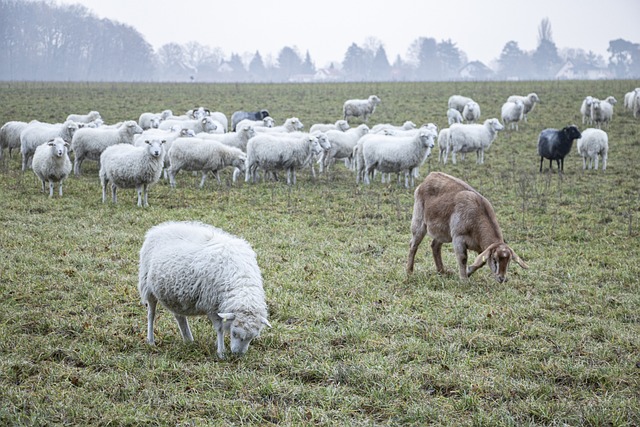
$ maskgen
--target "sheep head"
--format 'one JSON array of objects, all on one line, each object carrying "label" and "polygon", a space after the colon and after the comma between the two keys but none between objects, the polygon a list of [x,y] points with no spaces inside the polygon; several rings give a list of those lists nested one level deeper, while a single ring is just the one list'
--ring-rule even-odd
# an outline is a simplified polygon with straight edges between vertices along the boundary
[{"label": "sheep head", "polygon": [[[581,138],[581,134],[577,127],[575,125],[571,125],[566,127],[562,130],[565,135],[568,139],[570,141]],[[599,107],[599,102],[598,105]]]},{"label": "sheep head", "polygon": [[480,254],[478,256],[472,265],[467,267],[467,276],[469,276],[478,269],[488,262],[492,272],[499,283],[507,282],[507,269],[511,260],[513,260],[524,269],[528,269],[528,265],[504,242],[498,242],[491,245]]},{"label": "sheep head", "polygon": [[235,313],[230,313],[216,313],[222,320],[222,327],[223,331],[228,332],[230,337],[230,348],[232,353],[239,355],[245,354],[248,349],[250,342],[259,335],[264,326],[272,327],[265,317],[250,313],[243,312]]}]

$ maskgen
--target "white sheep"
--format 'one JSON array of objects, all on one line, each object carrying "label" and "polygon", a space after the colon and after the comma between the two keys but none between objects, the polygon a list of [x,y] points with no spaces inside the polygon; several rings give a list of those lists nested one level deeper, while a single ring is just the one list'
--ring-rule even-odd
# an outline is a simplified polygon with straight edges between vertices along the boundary
[{"label": "white sheep", "polygon": [[255,252],[245,240],[207,224],[196,222],[165,222],[148,229],[140,251],[138,289],[142,303],[146,306],[148,315],[147,343],[155,345],[153,325],[158,301],[174,315],[184,341],[194,341],[186,316],[206,315],[212,323],[217,335],[217,356],[224,359],[225,351],[224,335],[229,334],[231,353],[242,355],[247,351],[251,341],[259,335],[264,326],[271,327],[269,323],[262,277]]},{"label": "white sheep", "polygon": [[267,116],[262,119],[258,120],[243,119],[236,124],[236,131],[238,126],[250,125],[255,128],[258,127],[266,127],[271,128],[275,126],[275,120],[271,116]]},{"label": "white sheep", "polygon": [[145,141],[145,146],[137,147],[126,143],[109,146],[104,151],[100,157],[100,165],[99,176],[102,188],[102,202],[106,203],[106,191],[107,183],[111,184],[113,203],[117,203],[117,188],[135,188],[137,192],[137,207],[148,206],[148,189],[159,180],[164,166],[164,159],[165,153],[163,140],[153,139]]},{"label": "white sheep", "polygon": [[374,172],[378,171],[382,173],[405,173],[405,188],[409,187],[409,175],[411,175],[411,185],[414,186],[414,177],[413,170],[420,167],[428,156],[434,146],[435,132],[428,129],[422,129],[414,136],[404,136],[400,137],[376,134],[370,134],[363,138],[362,150],[365,166],[364,183],[369,184]]},{"label": "white sheep", "polygon": [[236,131],[223,134],[210,134],[202,133],[196,134],[196,137],[208,140],[217,141],[226,145],[237,148],[245,152],[249,140],[256,135],[255,129],[252,125],[239,123],[236,127]]},{"label": "white sheep", "polygon": [[163,113],[159,113],[143,112],[139,117],[138,121],[138,125],[144,130],[146,130],[154,128],[158,128],[160,124],[167,117],[163,118]]},{"label": "white sheep", "polygon": [[87,114],[72,114],[68,115],[65,121],[72,121],[78,123],[89,123],[97,121],[102,119],[100,113],[97,111],[91,111]]},{"label": "white sheep", "polygon": [[193,130],[196,134],[201,132],[205,132],[210,133],[217,130],[218,126],[215,120],[208,116],[199,119],[177,120],[170,118],[165,120],[161,122],[158,128],[160,129],[167,130],[171,129],[175,127],[179,127],[183,129],[189,129]]},{"label": "white sheep", "polygon": [[613,117],[613,105],[617,103],[617,100],[613,96],[609,96],[603,100],[594,99],[591,105],[591,119],[593,123],[599,128],[604,124],[608,127]]},{"label": "white sheep", "polygon": [[101,128],[83,128],[78,130],[73,136],[71,146],[74,153],[74,174],[77,176],[81,174],[81,166],[85,159],[100,162],[101,155],[106,148],[118,144],[126,144],[133,145],[136,134],[141,134],[143,131],[136,121],[130,120],[124,122],[120,127],[115,129],[109,128],[105,129]]},{"label": "white sheep", "polygon": [[477,164],[483,164],[484,160],[484,153],[491,145],[497,136],[498,131],[505,129],[496,118],[488,119],[482,124],[451,124],[449,133],[450,143],[445,154],[444,163],[446,164],[449,152],[452,152],[452,162],[456,165],[456,153],[461,153],[464,160],[464,153],[473,152],[477,153]]},{"label": "white sheep", "polygon": [[503,123],[506,127],[508,125],[510,129],[520,130],[519,129],[518,123],[523,119],[524,115],[524,103],[519,98],[514,101],[508,101],[503,104],[501,108],[501,115]]},{"label": "white sheep", "polygon": [[398,130],[400,131],[413,130],[417,127],[415,123],[409,120],[400,125],[395,125],[388,123],[383,123],[374,125],[370,130],[371,133],[381,133],[384,131],[393,131]]},{"label": "white sheep", "polygon": [[478,103],[474,101],[470,101],[464,106],[461,114],[464,120],[470,123],[474,123],[480,118],[481,114],[480,107]]},{"label": "white sheep", "polygon": [[525,96],[515,95],[508,97],[507,102],[513,102],[519,99],[522,101],[524,105],[523,118],[525,122],[527,121],[528,113],[532,111],[536,104],[540,102],[540,100],[537,94],[532,92]]},{"label": "white sheep", "polygon": [[447,116],[448,124],[450,125],[456,123],[461,123],[463,122],[463,118],[461,112],[454,108],[448,108],[447,112]]},{"label": "white sheep", "polygon": [[640,87],[626,93],[624,97],[624,105],[625,109],[627,109],[631,111],[633,111],[634,104],[635,100],[636,97],[640,96]]},{"label": "white sheep", "polygon": [[218,111],[214,111],[209,113],[209,116],[213,119],[217,126],[217,130],[222,132],[220,133],[224,133],[228,132],[228,119],[224,113]]},{"label": "white sheep", "polygon": [[321,173],[331,166],[335,159],[346,159],[347,162],[351,162],[353,155],[353,150],[358,141],[361,137],[369,132],[369,127],[365,124],[361,124],[355,128],[351,128],[346,131],[334,130],[330,130],[325,132],[331,146],[329,150],[322,152],[320,158],[320,171]]},{"label": "white sheep", "polygon": [[319,123],[313,124],[310,128],[310,133],[319,132],[325,132],[331,130],[336,130],[343,131],[349,130],[350,126],[346,120],[340,119],[333,124],[327,123]]},{"label": "white sheep", "polygon": [[[170,168],[169,166],[168,173],[171,187],[175,187],[176,183],[175,176],[180,170],[193,171],[201,171],[202,177],[199,187],[203,188],[208,173],[212,172],[220,185],[221,181],[218,172],[228,166],[232,166],[244,172],[245,166],[246,154],[238,148],[226,145],[220,142],[213,140],[208,140],[196,138],[179,138],[174,141],[172,146],[168,153]],[[236,177],[234,173],[234,182]]]},{"label": "white sheep", "polygon": [[[302,130],[305,127],[298,117],[291,117],[286,119],[283,125],[268,127],[258,127],[253,129],[258,133],[278,133],[297,132]],[[237,124],[236,127],[237,130]]]},{"label": "white sheep", "polygon": [[[190,129],[184,129],[178,128],[170,130],[163,130],[155,128],[144,130],[141,134],[136,134],[134,137],[134,146],[146,146],[145,140],[158,139],[165,141],[164,146],[165,153],[168,153],[174,141],[178,138],[185,138],[194,137],[195,133]],[[164,159],[164,179],[168,179],[169,156],[165,154]]]},{"label": "white sheep", "polygon": [[72,167],[68,153],[69,143],[61,138],[57,137],[44,144],[39,145],[34,152],[32,163],[32,170],[40,180],[42,184],[42,191],[45,192],[45,181],[49,182],[49,197],[53,197],[54,187],[54,183],[58,183],[60,197],[63,193],[63,182],[67,177],[71,171]]},{"label": "white sheep", "polygon": [[473,99],[465,96],[459,95],[452,95],[448,100],[448,108],[452,108],[457,110],[461,113],[462,113],[466,104],[470,102],[474,101]]},{"label": "white sheep", "polygon": [[349,117],[362,117],[365,123],[367,122],[369,117],[375,110],[376,106],[380,104],[381,102],[380,98],[374,94],[365,99],[351,99],[344,102],[343,107],[343,119],[347,121]]},{"label": "white sheep", "polygon": [[438,162],[444,162],[444,159],[447,152],[448,147],[450,143],[450,139],[449,128],[444,128],[440,130],[437,138],[439,149],[439,153]]},{"label": "white sheep", "polygon": [[635,119],[640,113],[640,93],[639,93],[635,96],[634,101],[633,107],[632,109],[634,117]]},{"label": "white sheep", "polygon": [[582,102],[580,107],[580,111],[582,118],[582,125],[587,124],[592,125],[591,110],[592,103],[597,99],[591,96],[586,96]]},{"label": "white sheep", "polygon": [[3,157],[3,153],[5,149],[8,149],[9,157],[11,157],[13,149],[19,149],[21,145],[20,142],[20,133],[27,127],[28,123],[21,121],[8,121],[0,129],[0,161]]},{"label": "white sheep", "polygon": [[296,184],[296,170],[309,164],[314,155],[320,154],[324,150],[317,136],[309,134],[293,138],[284,134],[259,134],[249,140],[247,147],[247,158],[245,168],[245,181],[255,183],[257,179],[257,170],[259,166],[266,172],[272,172],[278,170],[287,170],[287,184]]},{"label": "white sheep", "polygon": [[588,128],[581,132],[582,137],[577,140],[577,148],[578,154],[583,158],[583,169],[587,169],[587,158],[589,165],[589,169],[592,169],[592,165],[595,165],[594,169],[598,170],[598,161],[599,157],[602,157],[602,171],[606,170],[608,154],[608,136],[606,132],[600,129]]},{"label": "white sheep", "polygon": [[58,136],[64,140],[70,142],[78,129],[78,124],[72,121],[66,121],[61,124],[52,124],[35,121],[31,121],[20,133],[20,138],[22,161],[22,170],[25,171],[29,166],[33,155],[37,146],[41,145]]}]

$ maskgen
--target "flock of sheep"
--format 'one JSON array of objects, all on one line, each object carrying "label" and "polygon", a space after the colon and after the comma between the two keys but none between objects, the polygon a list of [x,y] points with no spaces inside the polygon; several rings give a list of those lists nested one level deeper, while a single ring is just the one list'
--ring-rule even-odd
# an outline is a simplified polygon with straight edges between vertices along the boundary
[{"label": "flock of sheep", "polygon": [[[446,164],[449,154],[454,164],[458,155],[475,152],[479,164],[483,163],[484,155],[498,135],[506,126],[515,131],[540,100],[534,92],[524,96],[510,96],[501,107],[501,119],[489,118],[480,123],[480,105],[471,98],[455,95],[449,98],[447,114],[449,127],[439,130],[431,122],[418,128],[411,120],[399,125],[379,124],[370,128],[366,123],[381,101],[376,95],[360,100],[348,100],[343,104],[343,117],[332,124],[314,123],[306,133],[299,118],[291,117],[278,126],[266,109],[253,112],[237,111],[231,117],[231,127],[224,114],[199,107],[176,117],[169,109],[160,113],[142,113],[138,119],[105,126],[98,111],[69,115],[62,124],[11,121],[0,127],[0,151],[21,149],[23,171],[31,167],[42,184],[43,192],[48,181],[50,198],[54,193],[54,183],[58,183],[60,197],[63,182],[71,172],[80,176],[84,160],[98,161],[103,203],[110,185],[112,201],[117,202],[117,188],[137,188],[139,206],[148,206],[148,188],[159,181],[164,173],[173,188],[180,170],[202,172],[201,188],[210,172],[221,182],[217,172],[227,167],[234,168],[233,181],[244,172],[245,182],[257,182],[261,177],[277,179],[278,172],[287,171],[287,184],[296,184],[296,170],[309,167],[315,177],[315,164],[323,174],[339,159],[354,170],[357,182],[369,184],[377,173],[390,180],[390,174],[404,175],[404,187],[413,186],[420,167],[429,156],[437,140],[440,151],[439,160]],[[195,222],[167,222],[151,228],[147,233],[140,253],[138,290],[148,312],[147,342],[154,344],[153,324],[158,300],[174,314],[184,340],[193,340],[186,316],[207,315],[217,332],[217,354],[221,359],[225,354],[224,336],[229,334],[232,353],[243,354],[264,327],[269,325],[261,274],[253,251],[247,242],[209,225]],[[459,266],[459,276],[464,279],[487,262],[499,283],[505,281],[508,264],[512,260],[525,269],[528,265],[505,243],[491,203],[466,183],[442,172],[431,172],[415,190],[407,273],[413,272],[415,252],[426,234],[432,237],[432,251],[437,270],[444,271],[441,256],[442,243],[452,242]],[[544,129],[538,137],[538,152],[541,172],[544,159],[557,162],[559,172],[563,170],[563,161],[575,140],[585,168],[602,158],[602,170],[606,169],[608,138],[601,126],[609,126],[616,100],[611,96],[601,101],[589,95],[580,108],[585,123],[598,126],[580,131],[573,125],[560,129]],[[640,111],[640,87],[625,95],[625,105],[636,117]],[[467,267],[467,249],[478,252],[477,260]],[[358,118],[365,122],[351,128],[348,120]],[[73,165],[69,155],[74,154]]]}]

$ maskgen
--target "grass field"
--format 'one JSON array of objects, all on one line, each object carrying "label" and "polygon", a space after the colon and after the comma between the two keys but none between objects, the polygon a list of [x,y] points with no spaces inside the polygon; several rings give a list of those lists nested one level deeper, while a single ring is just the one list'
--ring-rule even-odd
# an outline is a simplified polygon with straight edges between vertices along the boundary
[{"label": "grass field", "polygon": [[[19,152],[0,162],[0,425],[412,425],[491,426],[640,426],[640,171],[640,121],[622,107],[623,94],[640,85],[639,81],[579,82],[364,83],[360,84],[274,85],[0,83],[0,124],[10,120],[60,122],[69,114],[99,110],[107,123],[137,118],[141,112],[170,108],[178,114],[198,104],[230,114],[235,110],[267,108],[278,122],[295,115],[306,125],[339,119],[343,100],[377,94],[383,101],[368,123],[411,121],[446,126],[446,101],[454,92],[470,96],[481,104],[483,118],[499,117],[501,103],[510,95],[536,92],[541,100],[519,132],[502,131],[480,166],[473,155],[455,165],[437,163],[437,148],[421,170],[423,178],[430,170],[441,170],[466,180],[492,202],[509,245],[530,265],[527,271],[512,263],[508,283],[498,284],[485,266],[466,282],[459,280],[451,244],[444,247],[443,257],[450,274],[436,275],[427,237],[418,252],[414,276],[405,276],[414,191],[395,184],[356,185],[353,173],[340,165],[314,180],[307,171],[300,172],[295,187],[282,182],[232,183],[227,170],[220,186],[211,178],[203,189],[196,189],[199,178],[183,172],[174,190],[164,181],[151,188],[148,209],[136,208],[134,190],[120,190],[118,204],[102,204],[96,164],[87,160],[81,177],[69,177],[62,198],[48,199],[31,171],[21,173]],[[201,220],[247,239],[259,256],[273,329],[265,329],[243,358],[216,359],[213,328],[206,318],[191,318],[194,343],[183,343],[172,315],[160,306],[155,326],[157,347],[146,345],[146,310],[140,303],[137,289],[138,255],[147,228],[167,220]],[[585,95],[618,98],[609,132],[610,155],[607,171],[584,171],[575,148],[565,161],[565,174],[538,172],[537,135],[542,129],[575,123],[583,130],[578,109]]]}]

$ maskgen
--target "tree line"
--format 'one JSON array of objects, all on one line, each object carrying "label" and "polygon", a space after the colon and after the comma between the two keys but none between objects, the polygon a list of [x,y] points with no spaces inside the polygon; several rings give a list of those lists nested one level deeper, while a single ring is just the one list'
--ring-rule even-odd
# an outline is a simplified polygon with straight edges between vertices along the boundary
[{"label": "tree line", "polygon": [[477,61],[469,62],[466,54],[451,40],[438,41],[429,37],[420,37],[410,45],[405,59],[399,55],[390,62],[381,41],[371,37],[361,45],[354,43],[349,46],[342,60],[323,70],[317,68],[309,52],[303,54],[294,47],[284,46],[275,58],[263,58],[259,51],[252,54],[233,53],[227,58],[221,48],[207,46],[197,42],[165,44],[156,51],[135,28],[112,20],[98,18],[82,5],[58,5],[42,1],[0,0],[0,80],[73,81],[198,81],[225,82],[277,82],[314,80],[369,81],[413,81],[475,79],[556,79],[558,70],[569,60],[577,67],[607,71],[610,78],[640,78],[640,45],[621,39],[609,41],[609,60],[580,49],[566,49],[560,52],[553,41],[550,22],[545,18],[538,28],[538,47],[531,52],[521,50],[516,41],[507,41],[492,69]]}]

